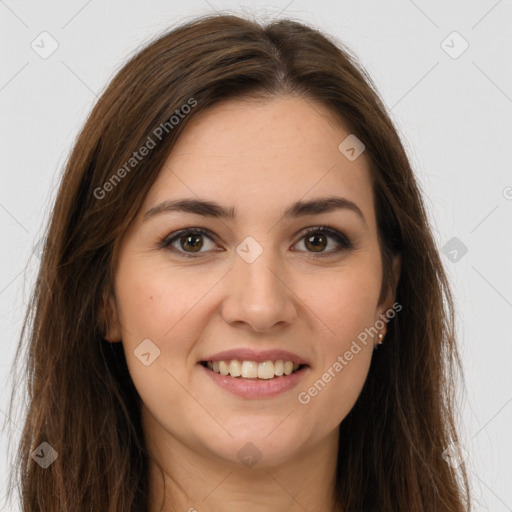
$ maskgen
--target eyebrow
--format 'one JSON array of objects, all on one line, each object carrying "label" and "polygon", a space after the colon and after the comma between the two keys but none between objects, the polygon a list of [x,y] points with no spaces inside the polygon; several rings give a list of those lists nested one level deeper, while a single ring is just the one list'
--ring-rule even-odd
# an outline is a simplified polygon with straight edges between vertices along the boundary
[{"label": "eyebrow", "polygon": [[[189,213],[202,216],[230,220],[235,219],[235,212],[234,207],[226,208],[215,202],[192,198],[186,198],[175,200],[166,200],[152,207],[144,213],[143,221],[165,212],[180,212]],[[329,196],[327,197],[322,197],[307,201],[297,201],[285,210],[281,218],[295,218],[310,215],[317,215],[342,209],[352,211],[356,213],[368,228],[366,220],[360,208],[353,202],[343,197]]]}]

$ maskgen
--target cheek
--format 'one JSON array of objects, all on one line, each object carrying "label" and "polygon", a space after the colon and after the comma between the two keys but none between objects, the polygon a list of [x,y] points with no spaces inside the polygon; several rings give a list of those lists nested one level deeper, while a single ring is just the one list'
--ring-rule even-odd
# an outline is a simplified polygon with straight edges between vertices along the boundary
[{"label": "cheek", "polygon": [[[135,386],[144,403],[152,411],[165,417],[166,411],[170,411],[182,406],[181,401],[184,396],[183,389],[190,386],[188,380],[191,367],[197,363],[187,360],[202,327],[196,318],[201,314],[201,299],[212,285],[208,281],[204,285],[191,284],[185,273],[175,272],[170,276],[169,269],[157,264],[143,265],[134,258],[130,261],[126,260],[119,265],[116,277],[116,301],[123,334],[122,341],[129,372]],[[145,362],[142,354],[150,353]]]},{"label": "cheek", "polygon": [[334,350],[341,350],[350,345],[353,339],[366,329],[374,325],[377,319],[376,312],[381,282],[379,271],[375,264],[362,264],[349,266],[329,275],[322,281],[321,286],[317,285],[315,294],[308,293],[311,299],[312,308],[328,329],[328,351]]},{"label": "cheek", "polygon": [[[209,290],[214,286],[218,277],[209,275],[200,278],[184,271],[175,270],[171,272],[167,266],[153,262],[144,265],[135,258],[125,260],[119,267],[116,279],[116,290],[119,316],[123,329],[123,344],[129,370],[135,385],[141,395],[151,401],[160,390],[166,389],[170,394],[164,400],[169,401],[171,396],[179,396],[180,387],[172,377],[176,377],[183,385],[188,386],[191,373],[197,362],[193,357],[194,346],[204,327],[204,319],[208,318],[208,314],[205,310]],[[152,351],[157,355],[148,367],[138,356],[141,352],[141,342],[150,339],[151,343],[146,342],[152,360]]]},{"label": "cheek", "polygon": [[186,324],[189,316],[208,290],[207,283],[200,284],[202,280],[187,278],[186,273],[174,272],[170,275],[168,267],[154,265],[137,265],[136,261],[127,263],[119,268],[116,278],[116,290],[119,315],[121,323],[126,329],[129,339],[141,337],[154,338],[162,341],[168,337],[174,337],[173,334],[182,324]]},{"label": "cheek", "polygon": [[297,400],[308,413],[307,418],[321,418],[321,423],[326,430],[334,428],[343,420],[353,407],[365,383],[370,366],[375,340],[365,332],[376,322],[375,313],[380,288],[380,280],[375,280],[375,273],[368,267],[357,272],[353,267],[331,277],[325,287],[312,299],[313,309],[321,321],[318,322],[322,349],[319,353],[320,363],[307,383],[298,390]]}]

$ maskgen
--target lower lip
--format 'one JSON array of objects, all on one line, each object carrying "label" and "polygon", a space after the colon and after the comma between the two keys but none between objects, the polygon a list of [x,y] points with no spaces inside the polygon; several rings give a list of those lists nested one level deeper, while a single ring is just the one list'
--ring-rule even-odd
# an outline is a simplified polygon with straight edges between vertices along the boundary
[{"label": "lower lip", "polygon": [[288,391],[297,385],[304,377],[310,368],[309,366],[305,366],[299,370],[289,375],[285,375],[263,380],[254,380],[225,376],[210,369],[198,363],[204,372],[219,386],[242,398],[251,398],[255,399],[272,397]]}]

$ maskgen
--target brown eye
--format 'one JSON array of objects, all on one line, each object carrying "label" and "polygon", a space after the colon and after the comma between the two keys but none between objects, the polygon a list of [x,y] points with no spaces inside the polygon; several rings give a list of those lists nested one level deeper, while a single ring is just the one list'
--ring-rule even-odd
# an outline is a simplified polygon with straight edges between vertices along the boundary
[{"label": "brown eye", "polygon": [[187,246],[194,252],[198,252],[201,248],[203,244],[201,239],[201,235],[192,234],[194,235],[182,235],[179,240],[182,248],[186,250]]},{"label": "brown eye", "polygon": [[307,236],[305,240],[305,245],[309,248],[314,252],[322,252],[325,248],[327,246],[327,242],[326,237],[322,234],[313,234]]},{"label": "brown eye", "polygon": [[207,251],[202,251],[205,245],[204,241],[205,237],[212,245],[212,249],[216,245],[213,240],[208,231],[202,228],[197,228],[191,229],[189,228],[173,233],[161,241],[159,245],[162,248],[166,248],[185,257],[197,257],[194,255],[200,256],[200,254]]},{"label": "brown eye", "polygon": [[[353,248],[352,242],[344,235],[338,231],[328,226],[323,226],[308,229],[302,239],[307,252],[311,253],[315,253],[320,257],[333,255],[344,249],[349,249]],[[334,249],[329,250],[325,250],[329,244],[329,240],[333,240],[337,243],[334,245]]]},{"label": "brown eye", "polygon": [[[191,258],[198,257],[203,253],[211,252],[205,244],[205,239],[209,241],[212,245],[211,249],[214,250],[216,245],[212,236],[208,230],[201,228],[188,228],[173,233],[159,242],[159,247],[167,249],[182,256]],[[315,254],[319,257],[334,255],[344,249],[352,249],[354,244],[343,234],[336,230],[328,226],[322,226],[308,229],[301,239],[305,245],[306,252]],[[329,250],[329,240],[335,240],[334,248]]]}]

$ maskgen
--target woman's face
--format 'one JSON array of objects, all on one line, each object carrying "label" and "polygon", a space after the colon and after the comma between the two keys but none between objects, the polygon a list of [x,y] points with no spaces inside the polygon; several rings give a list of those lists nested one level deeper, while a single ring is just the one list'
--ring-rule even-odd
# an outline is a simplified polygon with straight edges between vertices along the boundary
[{"label": "woman's face", "polygon": [[[131,377],[143,401],[142,412],[146,435],[170,446],[177,443],[206,457],[246,465],[259,458],[260,466],[280,463],[336,441],[337,427],[352,408],[366,379],[377,335],[363,335],[393,303],[378,304],[382,270],[368,162],[350,138],[338,148],[350,133],[342,128],[321,105],[296,97],[285,96],[262,102],[227,101],[197,115],[185,129],[146,198],[143,207],[121,243],[115,276],[114,325],[107,334],[112,341],[122,340]],[[276,361],[295,360],[307,365],[295,374],[269,377],[287,371],[289,364]],[[190,212],[170,205],[183,200],[208,202],[208,206],[194,206]],[[204,366],[205,361],[218,361],[220,374]],[[339,198],[338,206],[325,207],[325,198]],[[221,374],[244,372],[247,378]]]}]

